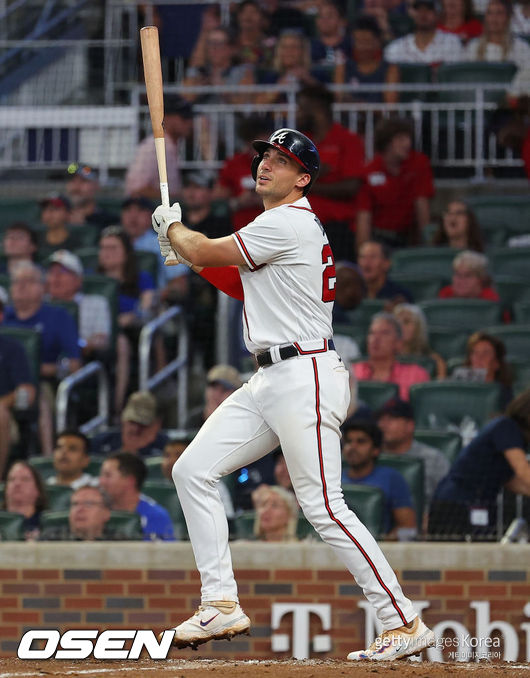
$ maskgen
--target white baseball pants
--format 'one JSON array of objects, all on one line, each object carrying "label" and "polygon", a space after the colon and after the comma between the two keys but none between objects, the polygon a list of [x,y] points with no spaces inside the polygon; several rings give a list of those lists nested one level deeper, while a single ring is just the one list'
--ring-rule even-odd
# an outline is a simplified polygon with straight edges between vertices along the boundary
[{"label": "white baseball pants", "polygon": [[228,525],[217,487],[220,478],[262,457],[280,444],[283,452],[298,501],[306,517],[325,542],[329,544],[354,577],[375,609],[384,629],[395,629],[416,617],[410,601],[405,597],[394,573],[372,535],[345,503],[341,489],[341,469],[340,426],[345,417],[350,398],[348,372],[334,350],[319,354],[296,357],[259,369],[243,387],[236,391],[216,409],[174,466],[173,477],[184,514],[202,584],[201,595],[203,602],[218,600],[238,600],[228,541]]}]

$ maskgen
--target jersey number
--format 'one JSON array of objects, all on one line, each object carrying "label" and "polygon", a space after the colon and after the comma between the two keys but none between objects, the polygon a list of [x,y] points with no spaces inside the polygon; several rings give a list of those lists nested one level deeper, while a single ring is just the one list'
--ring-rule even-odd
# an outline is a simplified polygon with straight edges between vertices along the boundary
[{"label": "jersey number", "polygon": [[331,302],[335,300],[335,291],[336,275],[335,264],[332,251],[329,244],[325,244],[322,250],[322,263],[326,265],[323,271],[322,288],[322,302]]}]

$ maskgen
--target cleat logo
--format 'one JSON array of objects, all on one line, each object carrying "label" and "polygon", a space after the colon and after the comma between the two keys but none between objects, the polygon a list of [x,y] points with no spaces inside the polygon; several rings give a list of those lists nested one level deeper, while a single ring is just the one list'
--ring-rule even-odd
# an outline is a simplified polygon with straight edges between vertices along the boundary
[{"label": "cleat logo", "polygon": [[205,627],[211,623],[220,613],[218,613],[206,621],[200,621],[200,626],[204,628]]}]

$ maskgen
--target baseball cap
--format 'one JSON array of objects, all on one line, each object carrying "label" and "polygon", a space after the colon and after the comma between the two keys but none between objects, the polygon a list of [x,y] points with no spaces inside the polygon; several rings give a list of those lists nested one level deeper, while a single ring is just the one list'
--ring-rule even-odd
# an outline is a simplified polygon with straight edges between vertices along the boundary
[{"label": "baseball cap", "polygon": [[213,367],[208,371],[206,379],[208,385],[212,385],[216,383],[220,383],[228,390],[234,390],[242,386],[242,381],[238,371],[233,366],[220,364]]},{"label": "baseball cap", "polygon": [[414,420],[414,414],[413,409],[409,402],[404,401],[398,398],[393,398],[385,403],[376,413],[377,418],[386,415]]},{"label": "baseball cap", "polygon": [[215,182],[215,176],[213,172],[206,170],[201,171],[196,171],[190,172],[185,175],[183,179],[184,184],[187,185],[193,184],[198,186],[212,188]]},{"label": "baseball cap", "polygon": [[143,196],[131,197],[126,198],[121,205],[121,209],[126,209],[130,206],[134,205],[140,208],[148,211],[153,212],[155,208],[155,204],[148,198]]},{"label": "baseball cap", "polygon": [[49,258],[49,264],[58,263],[66,269],[74,273],[79,276],[82,276],[84,272],[82,263],[79,257],[75,254],[67,250],[63,249],[54,252]]},{"label": "baseball cap", "polygon": [[157,416],[157,405],[155,397],[148,391],[138,391],[131,394],[122,413],[121,418],[122,421],[131,421],[146,426],[148,426],[153,423]]},{"label": "baseball cap", "polygon": [[43,208],[49,205],[54,206],[52,207],[71,209],[71,204],[68,198],[62,195],[56,194],[51,194],[45,198],[40,201],[40,207]]},{"label": "baseball cap", "polygon": [[166,95],[164,99],[164,114],[177,114],[184,118],[191,119],[193,116],[193,106],[188,100],[177,94],[173,94],[169,95]]},{"label": "baseball cap", "polygon": [[98,182],[98,174],[97,170],[93,168],[88,165],[84,165],[79,163],[71,163],[67,169],[67,173],[73,176],[74,175],[80,176],[85,179],[89,181]]}]

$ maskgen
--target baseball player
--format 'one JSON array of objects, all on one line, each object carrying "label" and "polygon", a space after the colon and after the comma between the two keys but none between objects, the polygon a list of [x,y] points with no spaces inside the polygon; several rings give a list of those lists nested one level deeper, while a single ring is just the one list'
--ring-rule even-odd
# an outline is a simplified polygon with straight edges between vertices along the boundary
[{"label": "baseball player", "polygon": [[434,643],[434,634],[419,620],[373,536],[344,502],[341,487],[340,426],[345,417],[350,397],[348,372],[334,349],[331,324],[335,279],[333,255],[325,233],[306,196],[319,171],[319,155],[313,143],[297,130],[279,129],[266,141],[254,141],[256,153],[250,168],[265,209],[253,222],[230,236],[211,239],[182,225],[180,206],[158,207],[153,214],[153,227],[158,234],[163,257],[173,248],[179,258],[222,290],[244,301],[243,320],[246,347],[254,354],[260,369],[216,409],[172,469],[201,580],[201,605],[195,614],[175,628],[174,643],[177,647],[196,646],[207,641],[250,633],[250,620],[239,605],[228,542],[228,526],[217,486],[220,479],[281,445],[298,502],[308,520],[348,568],[375,609],[384,631],[367,650],[349,653],[348,659],[397,659],[417,653]]}]

